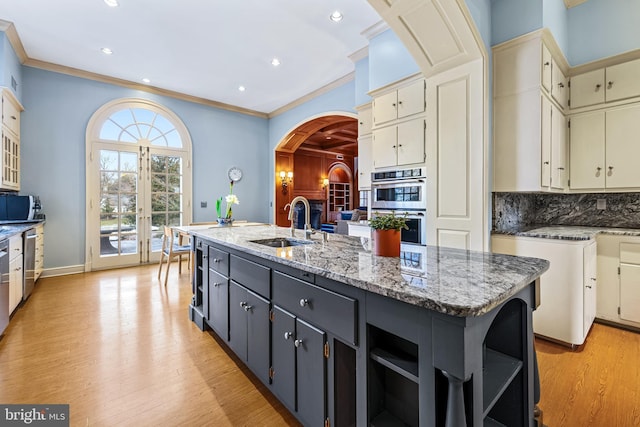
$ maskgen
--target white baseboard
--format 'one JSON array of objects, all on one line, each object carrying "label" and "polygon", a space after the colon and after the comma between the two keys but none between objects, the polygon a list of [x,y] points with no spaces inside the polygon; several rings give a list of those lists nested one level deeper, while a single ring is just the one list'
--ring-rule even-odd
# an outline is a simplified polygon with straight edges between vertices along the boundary
[{"label": "white baseboard", "polygon": [[85,273],[85,267],[82,263],[81,265],[70,266],[44,269],[39,277],[41,278],[59,276],[72,274]]}]

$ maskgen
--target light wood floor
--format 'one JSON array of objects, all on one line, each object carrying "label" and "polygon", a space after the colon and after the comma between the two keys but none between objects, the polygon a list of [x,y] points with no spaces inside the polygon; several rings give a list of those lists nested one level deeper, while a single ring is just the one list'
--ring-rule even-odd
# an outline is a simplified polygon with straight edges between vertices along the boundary
[{"label": "light wood floor", "polygon": [[[173,268],[166,290],[156,278],[157,265],[42,279],[30,299],[17,311],[0,343],[0,403],[70,403],[71,426],[297,426],[295,419],[248,370],[209,333],[203,333],[188,320],[187,307],[191,298],[188,273],[179,276]],[[542,399],[540,405],[544,413],[544,423],[550,427],[621,427],[640,426],[640,334],[595,324],[585,345],[576,351],[542,340],[536,340],[541,378]]]}]

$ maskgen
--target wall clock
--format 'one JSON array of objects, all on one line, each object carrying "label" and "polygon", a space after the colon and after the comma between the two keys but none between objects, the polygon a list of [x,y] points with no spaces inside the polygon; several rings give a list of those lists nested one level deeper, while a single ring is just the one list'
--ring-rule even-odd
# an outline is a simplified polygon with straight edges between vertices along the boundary
[{"label": "wall clock", "polygon": [[241,180],[243,173],[241,169],[237,167],[233,166],[235,167],[231,167],[228,171],[228,177],[231,181],[236,182],[240,180]]}]

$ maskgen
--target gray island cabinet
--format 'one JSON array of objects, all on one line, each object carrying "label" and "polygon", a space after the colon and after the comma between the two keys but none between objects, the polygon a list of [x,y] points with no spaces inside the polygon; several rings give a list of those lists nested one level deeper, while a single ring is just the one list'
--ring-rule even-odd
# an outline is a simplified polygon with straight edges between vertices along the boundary
[{"label": "gray island cabinet", "polygon": [[[532,311],[537,307],[539,276],[549,268],[546,260],[434,247],[406,246],[399,258],[376,257],[363,247],[360,238],[332,235],[326,243],[314,235],[311,242],[298,238],[286,243],[290,230],[269,225],[210,228],[204,226],[182,227],[191,234],[194,259],[192,303],[188,314],[202,330],[211,329],[305,426],[355,426],[534,426],[535,353],[533,348]],[[282,247],[265,246],[280,240]]]}]

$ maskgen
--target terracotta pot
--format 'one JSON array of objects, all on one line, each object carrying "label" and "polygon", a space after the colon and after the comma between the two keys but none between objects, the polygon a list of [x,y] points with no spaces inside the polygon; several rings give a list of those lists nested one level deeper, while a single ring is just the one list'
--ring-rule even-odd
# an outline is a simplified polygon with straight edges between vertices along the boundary
[{"label": "terracotta pot", "polygon": [[400,255],[401,232],[397,230],[373,230],[373,254],[375,255],[389,257],[399,257]]}]

